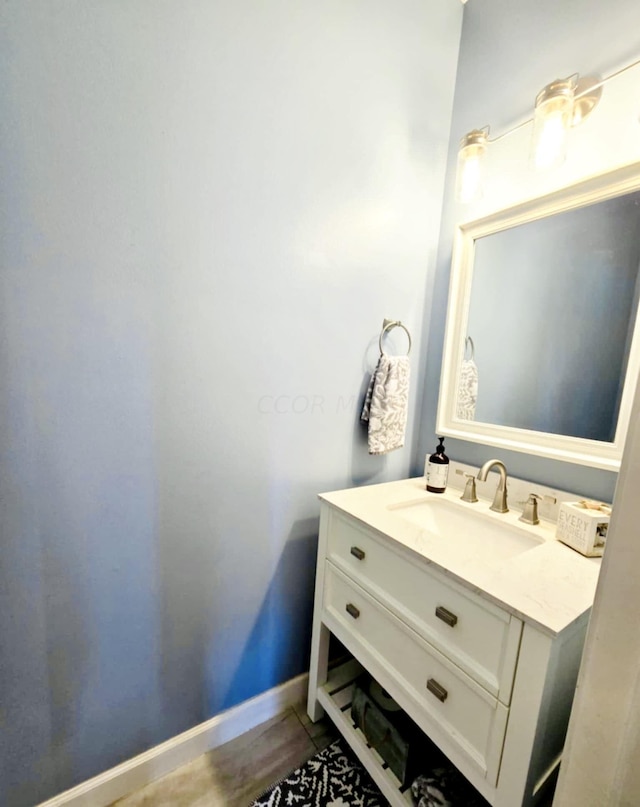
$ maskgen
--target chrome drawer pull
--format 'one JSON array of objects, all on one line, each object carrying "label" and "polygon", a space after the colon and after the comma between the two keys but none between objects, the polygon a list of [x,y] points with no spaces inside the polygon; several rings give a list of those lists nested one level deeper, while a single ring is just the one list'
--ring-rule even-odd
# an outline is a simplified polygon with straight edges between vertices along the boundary
[{"label": "chrome drawer pull", "polygon": [[356,619],[360,616],[360,612],[358,608],[354,605],[350,603],[349,602],[346,606],[346,611],[355,619]]},{"label": "chrome drawer pull", "polygon": [[447,609],[441,606],[437,606],[435,610],[435,615],[444,622],[451,627],[454,627],[458,621],[458,617]]},{"label": "chrome drawer pull", "polygon": [[363,560],[365,557],[365,552],[358,547],[356,546],[352,546],[350,550],[350,553],[359,560]]},{"label": "chrome drawer pull", "polygon": [[427,684],[427,688],[436,698],[442,702],[446,700],[448,694],[447,690],[443,687],[434,679],[428,679]]}]

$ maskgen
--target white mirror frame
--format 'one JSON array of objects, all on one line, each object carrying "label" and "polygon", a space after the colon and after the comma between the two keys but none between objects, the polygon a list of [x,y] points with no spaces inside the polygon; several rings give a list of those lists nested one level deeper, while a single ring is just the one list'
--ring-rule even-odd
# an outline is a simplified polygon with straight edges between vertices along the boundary
[{"label": "white mirror frame", "polygon": [[436,428],[438,434],[455,438],[568,462],[614,471],[619,470],[640,364],[640,314],[636,317],[614,441],[605,442],[459,419],[455,417],[459,371],[463,357],[470,301],[476,239],[499,231],[565,211],[640,190],[640,163],[635,163],[538,198],[527,201],[474,221],[461,224],[456,228],[453,251],[448,308]]}]

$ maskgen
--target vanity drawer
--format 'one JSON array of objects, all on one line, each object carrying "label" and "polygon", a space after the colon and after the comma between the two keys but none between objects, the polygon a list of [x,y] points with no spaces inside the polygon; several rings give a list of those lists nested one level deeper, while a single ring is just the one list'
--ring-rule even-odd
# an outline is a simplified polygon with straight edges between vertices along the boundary
[{"label": "vanity drawer", "polygon": [[375,674],[376,666],[382,684],[398,699],[405,710],[437,741],[438,730],[445,743],[453,743],[492,785],[496,782],[506,727],[508,709],[440,653],[423,640],[366,592],[329,563],[326,563],[323,603],[325,621],[352,653]]},{"label": "vanity drawer", "polygon": [[497,606],[481,598],[426,566],[419,558],[409,557],[389,539],[375,537],[364,529],[331,511],[327,555],[333,564],[376,598],[438,650],[452,660],[490,693],[507,705],[510,701],[522,625],[521,621]]}]

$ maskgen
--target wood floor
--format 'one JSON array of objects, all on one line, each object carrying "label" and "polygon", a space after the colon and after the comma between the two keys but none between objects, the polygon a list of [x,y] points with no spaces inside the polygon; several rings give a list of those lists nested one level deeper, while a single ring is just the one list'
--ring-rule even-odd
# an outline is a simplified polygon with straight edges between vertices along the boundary
[{"label": "wood floor", "polygon": [[[306,710],[306,703],[301,703],[224,745],[200,757],[170,774],[114,803],[111,807],[216,807],[246,807],[272,785],[292,771],[340,735],[327,717],[315,724],[310,723]],[[539,807],[551,807],[552,795]]]},{"label": "wood floor", "polygon": [[339,734],[327,718],[313,725],[306,714],[306,703],[301,703],[282,714],[178,769],[172,773],[114,803],[113,807],[139,807],[143,805],[158,807],[246,807],[267,789],[337,738]]}]

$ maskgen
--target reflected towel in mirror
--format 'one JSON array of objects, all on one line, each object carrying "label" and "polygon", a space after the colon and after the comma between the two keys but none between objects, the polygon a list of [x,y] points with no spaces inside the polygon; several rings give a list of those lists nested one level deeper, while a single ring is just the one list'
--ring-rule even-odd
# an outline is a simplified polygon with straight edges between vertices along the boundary
[{"label": "reflected towel in mirror", "polygon": [[473,359],[463,359],[461,366],[456,405],[456,417],[463,420],[473,421],[475,417],[475,410],[477,401],[478,387],[478,369]]},{"label": "reflected towel in mirror", "polygon": [[389,356],[382,354],[369,384],[360,420],[368,423],[368,446],[370,454],[384,454],[404,446],[407,417],[410,361],[407,356]]}]

